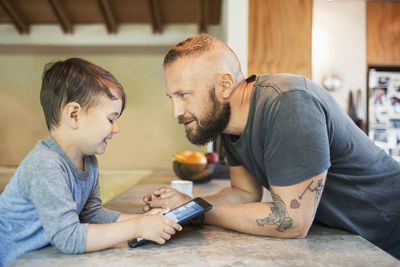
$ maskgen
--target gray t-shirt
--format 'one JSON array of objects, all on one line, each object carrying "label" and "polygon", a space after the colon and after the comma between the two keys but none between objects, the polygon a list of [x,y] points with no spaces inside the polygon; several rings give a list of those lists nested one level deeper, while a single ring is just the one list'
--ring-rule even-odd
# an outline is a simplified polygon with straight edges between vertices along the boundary
[{"label": "gray t-shirt", "polygon": [[333,227],[343,228],[358,234],[392,254],[400,256],[400,165],[372,142],[365,133],[361,131],[325,90],[304,77],[286,74],[257,77],[253,87],[247,124],[242,136],[222,135],[223,144],[227,152],[227,158],[230,166],[243,165],[264,187],[294,185],[328,170],[326,182],[316,216],[316,220]]},{"label": "gray t-shirt", "polygon": [[84,171],[77,169],[62,149],[51,137],[39,142],[21,163],[16,172],[0,197],[0,266],[10,262],[24,253],[47,245],[49,242],[65,253],[80,253],[85,252],[88,223],[98,224],[115,222],[121,213],[102,208],[99,189],[97,159],[93,156],[84,156]]}]

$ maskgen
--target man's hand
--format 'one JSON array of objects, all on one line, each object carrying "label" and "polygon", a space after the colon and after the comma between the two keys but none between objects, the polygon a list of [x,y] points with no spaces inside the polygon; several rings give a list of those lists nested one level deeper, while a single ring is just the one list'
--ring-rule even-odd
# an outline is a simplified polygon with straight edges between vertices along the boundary
[{"label": "man's hand", "polygon": [[143,209],[146,212],[154,208],[158,208],[167,209],[171,210],[193,199],[190,196],[180,192],[178,190],[168,187],[161,187],[161,188],[151,193],[147,194],[143,197],[143,201],[145,205]]}]

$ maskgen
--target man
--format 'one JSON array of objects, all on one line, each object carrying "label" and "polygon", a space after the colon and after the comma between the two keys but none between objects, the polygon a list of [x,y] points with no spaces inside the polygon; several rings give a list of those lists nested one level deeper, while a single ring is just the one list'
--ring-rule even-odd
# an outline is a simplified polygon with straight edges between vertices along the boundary
[{"label": "man", "polygon": [[[211,224],[245,233],[282,238],[305,238],[314,219],[327,225],[345,229],[358,234],[400,259],[400,165],[372,142],[350,119],[327,92],[306,78],[287,74],[244,77],[237,56],[227,45],[208,35],[198,35],[179,43],[168,52],[164,59],[165,78],[167,95],[172,101],[174,117],[185,127],[187,137],[193,144],[202,145],[213,140],[221,133],[230,168],[231,186],[214,195],[204,198],[215,206],[205,216],[205,223]],[[145,210],[155,207],[174,208],[191,198],[170,188],[162,188],[144,197]],[[261,203],[262,186],[270,191],[273,203]]]}]

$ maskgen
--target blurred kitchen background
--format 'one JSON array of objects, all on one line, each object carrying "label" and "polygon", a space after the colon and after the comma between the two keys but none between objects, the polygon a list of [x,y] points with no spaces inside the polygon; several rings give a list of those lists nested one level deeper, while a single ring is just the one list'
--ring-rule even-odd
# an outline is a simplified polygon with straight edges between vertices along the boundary
[{"label": "blurred kitchen background", "polygon": [[[370,131],[372,137],[391,123],[389,118],[386,125],[372,126],[368,124],[367,109],[372,110],[367,100],[375,92],[386,94],[384,89],[379,91],[375,85],[368,86],[370,69],[378,71],[380,67],[400,67],[400,1],[336,0],[100,0],[0,0],[0,166],[17,166],[39,139],[46,138],[48,134],[39,101],[42,71],[46,63],[71,57],[82,57],[110,71],[121,82],[127,94],[127,106],[119,122],[121,132],[111,141],[105,154],[99,157],[100,169],[117,170],[144,169],[171,169],[172,155],[178,151],[186,149],[206,152],[208,147],[194,147],[186,140],[184,130],[172,116],[171,102],[165,95],[162,59],[169,47],[190,36],[205,31],[230,45],[240,58],[243,70],[247,74],[295,73],[303,75],[324,86],[364,131]],[[398,99],[390,100],[390,95],[389,102],[381,102],[400,115]],[[400,145],[400,137],[394,141],[387,139],[396,146]]]}]

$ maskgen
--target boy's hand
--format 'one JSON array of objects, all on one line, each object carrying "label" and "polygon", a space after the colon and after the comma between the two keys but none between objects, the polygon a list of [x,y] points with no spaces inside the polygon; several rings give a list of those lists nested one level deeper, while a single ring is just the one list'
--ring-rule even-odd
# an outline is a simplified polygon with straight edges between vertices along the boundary
[{"label": "boy's hand", "polygon": [[146,212],[154,208],[170,209],[171,210],[193,199],[192,197],[181,192],[175,189],[168,187],[162,187],[155,191],[144,196],[143,199],[145,205],[143,209]]},{"label": "boy's hand", "polygon": [[138,237],[141,237],[147,240],[153,241],[159,244],[165,244],[166,240],[169,240],[176,232],[182,230],[182,226],[175,222],[167,218],[166,218],[159,214],[154,215],[148,214],[142,214],[137,220]]}]

